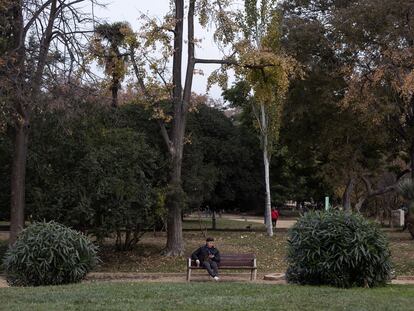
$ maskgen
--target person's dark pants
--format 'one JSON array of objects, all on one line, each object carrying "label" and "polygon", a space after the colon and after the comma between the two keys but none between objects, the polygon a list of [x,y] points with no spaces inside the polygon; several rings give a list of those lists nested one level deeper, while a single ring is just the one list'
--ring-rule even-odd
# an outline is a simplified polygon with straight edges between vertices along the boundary
[{"label": "person's dark pants", "polygon": [[272,219],[272,223],[274,229],[275,227],[276,229],[277,219]]},{"label": "person's dark pants", "polygon": [[207,270],[209,274],[209,275],[213,277],[218,276],[218,266],[216,262],[214,261],[205,261],[204,260],[203,265]]}]

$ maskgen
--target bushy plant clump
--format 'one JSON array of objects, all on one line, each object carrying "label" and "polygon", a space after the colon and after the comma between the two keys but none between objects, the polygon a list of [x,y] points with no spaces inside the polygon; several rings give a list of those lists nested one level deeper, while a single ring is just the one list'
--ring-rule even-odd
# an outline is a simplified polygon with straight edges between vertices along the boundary
[{"label": "bushy plant clump", "polygon": [[19,236],[16,242],[8,249],[3,260],[3,264],[8,283],[13,286],[33,286],[65,284],[78,282],[84,278],[88,272],[94,268],[99,260],[97,254],[97,247],[84,235],[76,231],[55,222],[40,222],[33,224],[24,230]]},{"label": "bushy plant clump", "polygon": [[385,284],[390,279],[392,268],[387,238],[377,225],[367,220],[362,215],[338,211],[328,212],[310,212],[301,217],[290,231],[288,239],[288,267],[286,275],[288,282],[300,284],[329,285],[340,287],[349,287],[358,286],[371,287]]}]

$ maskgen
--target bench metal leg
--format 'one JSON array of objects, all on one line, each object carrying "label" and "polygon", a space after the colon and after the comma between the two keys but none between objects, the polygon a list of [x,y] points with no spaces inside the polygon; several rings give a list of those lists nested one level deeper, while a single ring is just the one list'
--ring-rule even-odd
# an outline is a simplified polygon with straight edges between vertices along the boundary
[{"label": "bench metal leg", "polygon": [[251,271],[251,281],[255,281],[257,277],[257,264],[256,257],[253,261],[253,267]]},{"label": "bench metal leg", "polygon": [[188,258],[187,261],[187,282],[190,282],[191,274],[191,258]]}]

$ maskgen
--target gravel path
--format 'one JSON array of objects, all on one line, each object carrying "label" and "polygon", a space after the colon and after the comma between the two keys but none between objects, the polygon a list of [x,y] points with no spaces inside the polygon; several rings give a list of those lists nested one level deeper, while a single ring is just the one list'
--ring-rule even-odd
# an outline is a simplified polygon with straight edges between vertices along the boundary
[{"label": "gravel path", "polygon": [[[263,217],[249,216],[244,216],[236,215],[226,214],[222,216],[223,219],[227,219],[237,221],[246,222],[250,222],[263,224],[264,220],[263,221]],[[296,220],[289,220],[279,219],[277,222],[277,228],[281,228],[286,229],[291,228],[296,222]]]},{"label": "gravel path", "polygon": [[8,285],[6,281],[3,277],[0,276],[0,288],[4,288],[9,286]]}]

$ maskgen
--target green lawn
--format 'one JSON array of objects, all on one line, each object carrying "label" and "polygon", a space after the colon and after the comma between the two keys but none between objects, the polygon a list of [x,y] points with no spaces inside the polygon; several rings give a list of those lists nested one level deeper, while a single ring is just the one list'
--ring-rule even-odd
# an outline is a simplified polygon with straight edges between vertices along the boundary
[{"label": "green lawn", "polygon": [[326,287],[308,287],[276,285],[228,283],[131,283],[101,283],[64,286],[29,288],[12,288],[0,289],[0,310],[43,310],[47,311],[80,310],[84,311],[99,310],[155,310],[159,311],[164,310],[209,310],[282,310],[286,311],[293,310],[356,310],[360,311],[365,310],[379,311],[384,310],[412,310],[414,302],[414,286],[390,286],[374,289],[350,289],[346,290]]}]

